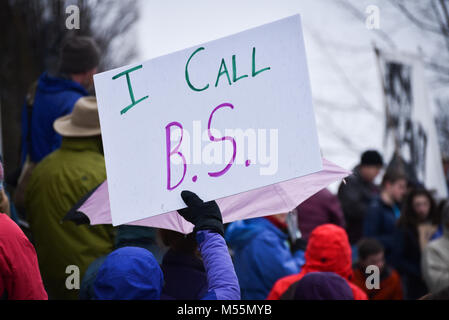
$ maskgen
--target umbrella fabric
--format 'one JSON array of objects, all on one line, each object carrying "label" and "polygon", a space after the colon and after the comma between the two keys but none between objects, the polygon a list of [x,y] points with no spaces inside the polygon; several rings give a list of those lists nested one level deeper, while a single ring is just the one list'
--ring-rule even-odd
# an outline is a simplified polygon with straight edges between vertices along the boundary
[{"label": "umbrella fabric", "polygon": [[[324,159],[323,160],[323,168],[321,171],[297,178],[234,195],[218,199],[216,201],[222,213],[224,223],[228,223],[233,221],[270,215],[280,213],[285,213],[291,211],[308,198],[333,182],[340,180],[349,175],[350,172]],[[107,180],[100,185],[76,211],[84,213],[89,218],[91,225],[102,224],[112,224],[109,201]],[[130,225],[148,226],[172,230],[187,234],[193,230],[193,225],[182,218],[176,211],[167,213],[128,223]]]},{"label": "umbrella fabric", "polygon": [[101,183],[96,187],[90,191],[79,200],[70,210],[63,219],[63,221],[72,221],[76,223],[78,225],[90,223],[88,216],[86,216],[83,212],[79,211],[81,206],[85,203],[85,201],[91,197],[91,195],[105,182]]}]

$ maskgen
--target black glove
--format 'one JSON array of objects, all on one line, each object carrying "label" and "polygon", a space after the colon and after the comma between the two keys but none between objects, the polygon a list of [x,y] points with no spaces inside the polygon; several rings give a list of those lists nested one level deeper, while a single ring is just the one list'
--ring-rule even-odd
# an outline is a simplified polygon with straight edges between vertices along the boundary
[{"label": "black glove", "polygon": [[210,230],[218,233],[224,237],[224,230],[221,213],[219,207],[215,201],[203,202],[195,193],[188,191],[182,191],[181,196],[187,207],[178,211],[179,214],[186,220],[190,222],[195,226],[193,230],[195,233],[200,230]]}]

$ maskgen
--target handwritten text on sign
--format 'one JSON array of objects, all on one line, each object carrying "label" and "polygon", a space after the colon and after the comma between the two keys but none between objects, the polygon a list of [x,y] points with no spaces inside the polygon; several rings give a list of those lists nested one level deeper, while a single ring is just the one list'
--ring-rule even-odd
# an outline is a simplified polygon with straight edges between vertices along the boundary
[{"label": "handwritten text on sign", "polygon": [[187,189],[197,193],[206,201],[231,195],[319,171],[321,164],[299,15],[297,15],[231,36],[144,62],[95,75],[95,82],[104,146],[112,219],[115,226],[185,207],[179,195],[180,191]]}]

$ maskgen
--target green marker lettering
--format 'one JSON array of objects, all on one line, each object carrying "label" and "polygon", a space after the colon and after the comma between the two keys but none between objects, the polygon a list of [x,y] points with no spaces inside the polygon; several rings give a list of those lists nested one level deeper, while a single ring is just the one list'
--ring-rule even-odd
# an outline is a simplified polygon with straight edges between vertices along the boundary
[{"label": "green marker lettering", "polygon": [[[217,87],[220,77],[224,74],[226,74],[228,81],[229,85],[231,85],[231,81],[230,78],[226,65],[224,58],[223,58],[221,62],[221,63],[218,75],[217,74],[217,79],[215,85],[215,87]],[[222,69],[224,66],[224,71],[222,71]]]},{"label": "green marker lettering", "polygon": [[253,47],[252,56],[252,77],[254,77],[258,74],[264,71],[270,70],[272,68],[268,67],[267,67],[257,71],[255,71],[256,67],[255,66],[255,59],[256,49],[257,48]]},{"label": "green marker lettering", "polygon": [[234,83],[239,80],[243,78],[248,77],[248,75],[243,75],[239,77],[237,77],[236,63],[235,59],[235,55],[233,55],[232,58],[233,77],[233,81]]},{"label": "green marker lettering", "polygon": [[189,78],[188,67],[190,61],[193,56],[198,52],[205,49],[204,47],[200,47],[192,53],[187,62],[185,68],[185,78],[188,85],[192,90],[197,91],[201,91],[206,90],[209,86],[209,84],[208,84],[204,87],[200,89],[197,88],[192,85]]},{"label": "green marker lettering", "polygon": [[148,98],[148,96],[143,97],[136,101],[135,100],[130,80],[129,73],[130,73],[143,67],[140,65],[135,67],[134,67],[118,74],[112,77],[113,81],[114,80],[124,75],[126,76],[127,83],[130,96],[131,100],[132,103],[128,106],[121,110],[120,113],[122,115],[128,111],[131,108],[140,102]]}]

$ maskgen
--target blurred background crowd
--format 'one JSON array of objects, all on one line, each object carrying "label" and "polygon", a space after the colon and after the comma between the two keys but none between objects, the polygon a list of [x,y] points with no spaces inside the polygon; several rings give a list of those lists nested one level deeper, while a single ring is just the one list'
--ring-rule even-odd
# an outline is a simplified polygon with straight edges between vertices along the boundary
[{"label": "blurred background crowd", "polygon": [[[0,77],[1,149],[0,254],[0,297],[7,299],[99,299],[104,290],[120,292],[113,298],[140,298],[132,294],[158,287],[156,298],[195,299],[210,297],[211,282],[218,286],[223,276],[222,290],[215,291],[215,298],[237,298],[232,276],[237,278],[241,299],[414,299],[447,296],[449,285],[449,205],[447,200],[449,184],[449,2],[445,0],[416,2],[395,0],[363,1],[318,1],[314,3],[284,1],[279,4],[257,3],[260,13],[245,21],[255,1],[240,5],[235,26],[224,30],[209,5],[187,7],[183,4],[130,1],[75,1],[53,0],[31,1],[9,0],[0,2],[1,54]],[[203,227],[187,236],[171,231],[145,227],[78,224],[64,219],[67,213],[107,178],[92,76],[98,72],[208,40],[297,12],[302,14],[321,147],[325,157],[347,168],[353,168],[352,174],[340,183],[318,192],[289,213],[274,212],[271,216],[217,225],[216,211]],[[120,271],[128,277],[135,266],[160,268],[164,281],[155,276],[135,283],[104,277],[105,268],[124,268],[119,262],[127,261],[110,253],[129,258],[130,269]],[[222,270],[211,262],[206,243],[224,240],[233,264],[230,268],[225,251],[213,252],[228,270]],[[66,30],[67,8],[72,3],[80,9],[80,30]],[[373,5],[380,10],[380,27],[368,28],[366,7]],[[81,286],[69,289],[67,266],[79,267]],[[180,12],[192,22],[189,27],[182,31]],[[317,15],[329,16],[328,23],[315,24]],[[174,21],[179,25],[166,28],[163,20]],[[145,249],[131,252],[117,251],[129,247]],[[105,290],[100,281],[117,285]],[[199,31],[189,38],[183,32]]]}]

